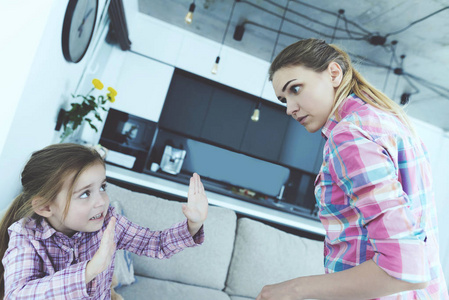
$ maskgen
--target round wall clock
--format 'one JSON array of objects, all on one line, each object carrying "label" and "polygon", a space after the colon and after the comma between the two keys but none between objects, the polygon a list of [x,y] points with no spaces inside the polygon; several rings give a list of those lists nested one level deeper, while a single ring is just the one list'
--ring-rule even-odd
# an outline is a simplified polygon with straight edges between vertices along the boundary
[{"label": "round wall clock", "polygon": [[95,28],[98,6],[98,0],[69,0],[64,19],[62,34],[62,48],[64,57],[67,61],[77,63],[83,58],[88,48]]}]

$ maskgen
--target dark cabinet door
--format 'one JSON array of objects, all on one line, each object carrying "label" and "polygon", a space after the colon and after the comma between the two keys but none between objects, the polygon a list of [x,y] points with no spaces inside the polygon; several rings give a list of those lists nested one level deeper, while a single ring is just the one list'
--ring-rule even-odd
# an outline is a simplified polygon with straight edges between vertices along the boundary
[{"label": "dark cabinet door", "polygon": [[239,150],[244,134],[246,128],[254,108],[254,102],[246,96],[246,97],[238,93],[229,91],[223,88],[216,87],[214,90],[206,117],[202,129],[201,138],[205,139],[212,142],[235,150]]},{"label": "dark cabinet door", "polygon": [[[266,160],[274,161],[278,161],[280,156],[289,121],[289,117],[285,113],[285,108],[273,106],[266,104],[260,104],[260,114],[259,121],[255,122],[251,121],[249,122],[242,142],[241,149],[242,152],[251,154]],[[256,106],[254,102],[254,108]]]},{"label": "dark cabinet door", "polygon": [[288,165],[313,173],[318,173],[321,161],[322,161],[323,138],[321,135],[321,130],[314,133],[310,133],[300,124],[295,119],[291,118],[287,127],[286,134],[279,161],[284,164]]},{"label": "dark cabinet door", "polygon": [[181,71],[176,70],[173,77],[159,121],[159,125],[163,128],[170,129],[180,133],[183,133],[193,137],[199,137],[208,108],[209,102],[214,88],[206,82],[201,81],[188,75]]}]

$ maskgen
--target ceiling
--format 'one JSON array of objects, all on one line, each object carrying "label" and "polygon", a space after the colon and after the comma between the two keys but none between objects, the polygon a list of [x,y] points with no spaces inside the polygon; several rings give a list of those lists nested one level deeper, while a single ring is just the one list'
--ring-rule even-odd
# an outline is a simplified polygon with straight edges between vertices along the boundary
[{"label": "ceiling", "polygon": [[[192,0],[139,0],[139,11],[200,35],[228,46],[265,60],[269,61],[286,46],[301,38],[321,38],[338,45],[349,53],[358,70],[373,84],[399,103],[404,92],[411,94],[408,105],[403,106],[410,116],[449,131],[449,0],[319,0],[315,1],[301,0],[195,0],[196,5],[192,24],[186,24],[184,19]],[[243,36],[240,42],[233,38],[236,27],[245,23]],[[376,40],[375,36],[386,37],[383,45],[375,45],[368,40]],[[402,75],[395,75],[395,69],[398,74],[402,69]],[[342,15],[338,10],[345,10]]]}]

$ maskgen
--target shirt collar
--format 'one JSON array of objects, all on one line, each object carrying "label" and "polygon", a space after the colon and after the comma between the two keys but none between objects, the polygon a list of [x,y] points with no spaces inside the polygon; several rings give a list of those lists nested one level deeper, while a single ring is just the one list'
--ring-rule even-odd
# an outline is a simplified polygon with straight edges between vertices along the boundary
[{"label": "shirt collar", "polygon": [[337,110],[327,121],[323,127],[321,131],[323,137],[327,140],[330,134],[334,128],[339,122],[337,119],[337,115],[340,116],[340,120],[352,113],[360,107],[366,104],[363,100],[358,97],[353,93],[347,97],[342,103]]},{"label": "shirt collar", "polygon": [[64,239],[70,239],[75,240],[79,238],[82,234],[83,233],[79,232],[76,233],[70,238],[64,234],[55,230],[48,222],[45,218],[39,217],[41,218],[36,219],[32,219],[32,221],[26,224],[32,226],[35,224],[35,236],[34,236],[36,239],[43,240],[47,239],[54,235]]}]

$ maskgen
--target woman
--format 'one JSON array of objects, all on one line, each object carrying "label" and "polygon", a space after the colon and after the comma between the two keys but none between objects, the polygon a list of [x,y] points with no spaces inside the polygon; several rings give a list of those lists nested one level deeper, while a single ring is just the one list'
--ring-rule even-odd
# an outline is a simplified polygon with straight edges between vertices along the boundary
[{"label": "woman", "polygon": [[430,165],[425,147],[414,132],[405,114],[397,104],[367,82],[352,66],[349,56],[339,48],[316,39],[307,39],[294,43],[282,51],[271,64],[269,75],[278,99],[287,105],[287,114],[292,116],[310,132],[321,130],[326,142],[323,152],[323,163],[315,183],[315,192],[319,209],[319,216],[326,230],[324,253],[325,274],[298,278],[263,288],[257,299],[388,299],[449,299],[438,253],[438,235],[435,205],[433,195]]}]

